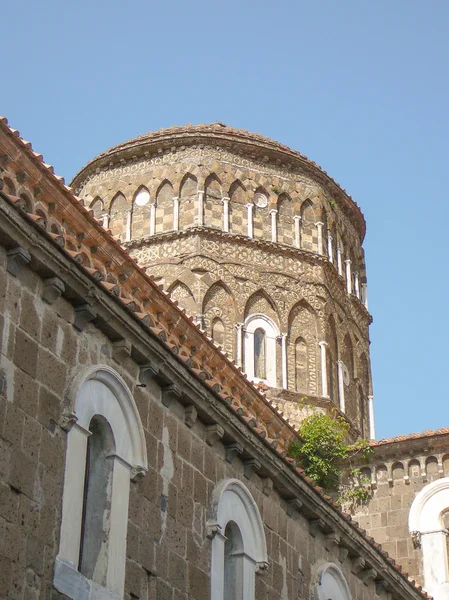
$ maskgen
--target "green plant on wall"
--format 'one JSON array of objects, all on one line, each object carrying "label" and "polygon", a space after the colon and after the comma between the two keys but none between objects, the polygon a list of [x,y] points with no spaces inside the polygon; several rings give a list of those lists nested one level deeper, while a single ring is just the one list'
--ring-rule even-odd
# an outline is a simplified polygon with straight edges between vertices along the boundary
[{"label": "green plant on wall", "polygon": [[346,444],[350,426],[343,417],[316,413],[304,419],[301,424],[299,432],[300,439],[290,444],[289,455],[296,459],[296,464],[305,470],[306,474],[318,485],[330,491],[339,492],[341,502],[348,502],[352,504],[364,502],[369,498],[370,492],[366,479],[361,474],[359,470],[350,468],[347,477],[348,483],[342,483],[342,475],[355,458],[359,463],[368,459],[372,451],[367,440],[361,440],[353,444]]}]

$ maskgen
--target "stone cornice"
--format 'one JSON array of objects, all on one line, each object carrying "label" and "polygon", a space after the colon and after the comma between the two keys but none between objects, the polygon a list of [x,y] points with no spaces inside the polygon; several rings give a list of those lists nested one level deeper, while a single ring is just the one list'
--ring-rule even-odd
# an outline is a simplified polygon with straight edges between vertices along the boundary
[{"label": "stone cornice", "polygon": [[[240,244],[257,249],[263,249],[269,252],[291,257],[298,260],[302,260],[312,265],[320,265],[340,291],[341,296],[347,298],[352,308],[360,319],[368,326],[373,320],[372,316],[361,301],[353,294],[347,295],[344,279],[338,273],[335,265],[329,262],[327,257],[308,251],[266,240],[257,239],[205,227],[194,227],[179,231],[174,231],[129,241],[122,245],[130,251],[154,244],[166,242],[177,239],[198,236],[210,239],[218,239],[231,244]],[[280,274],[291,276],[285,272]],[[278,274],[279,271],[272,270]]]}]

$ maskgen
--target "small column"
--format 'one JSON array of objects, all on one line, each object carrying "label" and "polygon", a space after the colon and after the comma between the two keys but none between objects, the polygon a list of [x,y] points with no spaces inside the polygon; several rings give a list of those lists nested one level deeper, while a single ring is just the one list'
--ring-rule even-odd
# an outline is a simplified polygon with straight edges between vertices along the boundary
[{"label": "small column", "polygon": [[358,298],[360,299],[359,277],[359,276],[358,272],[354,272],[354,292],[357,297]]},{"label": "small column", "polygon": [[369,427],[369,432],[370,438],[371,440],[375,440],[375,428],[374,413],[374,409],[373,402],[374,404],[374,399],[373,395],[369,395],[371,396],[368,396],[368,405]]},{"label": "small column", "polygon": [[201,226],[200,227],[204,226],[204,191],[202,191],[204,190],[198,191],[198,226]]},{"label": "small column", "polygon": [[320,347],[321,367],[321,378],[322,396],[327,398],[329,397],[327,375],[327,366],[326,355],[327,351],[328,343],[324,341],[319,342]]},{"label": "small column", "polygon": [[222,197],[223,207],[223,231],[225,232],[229,232],[229,206],[230,198],[228,197],[224,197],[223,199]]},{"label": "small column", "polygon": [[152,236],[155,234],[156,224],[156,205],[151,203],[150,208],[150,236]]},{"label": "small column", "polygon": [[344,385],[343,368],[343,364],[341,360],[340,359],[337,363],[338,367],[338,377],[339,399],[339,405],[340,409],[344,414],[345,410],[345,400]]},{"label": "small column", "polygon": [[362,283],[361,286],[361,299],[366,309],[368,310],[368,298],[367,287],[367,283]]},{"label": "small column", "polygon": [[343,276],[342,257],[342,252],[341,247],[338,243],[337,250],[337,266],[338,274],[341,276]]},{"label": "small column", "polygon": [[248,231],[248,236],[253,239],[253,212],[254,204],[250,203],[246,205],[247,209],[247,213]]},{"label": "small column", "polygon": [[318,238],[317,242],[318,248],[318,253],[319,255],[323,255],[323,236],[322,231],[324,224],[325,223],[319,222],[315,223],[317,230]]},{"label": "small column", "polygon": [[298,248],[302,247],[301,246],[301,237],[300,232],[301,216],[297,215],[296,214],[293,218],[294,222],[295,242],[295,246]]},{"label": "small column", "polygon": [[106,230],[109,229],[109,219],[110,217],[108,213],[104,213],[101,218],[102,218],[102,225]]},{"label": "small column", "polygon": [[237,333],[236,348],[236,363],[238,367],[243,368],[243,323],[239,322],[235,324]]},{"label": "small column", "polygon": [[131,239],[132,216],[132,209],[129,209],[126,215],[126,226],[125,241],[130,241]]},{"label": "small column", "polygon": [[173,197],[173,227],[174,231],[178,231],[179,229],[179,197]]},{"label": "small column", "polygon": [[271,241],[275,243],[277,242],[277,215],[278,211],[276,209],[272,209],[271,211],[270,209],[271,225]]},{"label": "small column", "polygon": [[352,293],[352,281],[351,266],[351,262],[350,258],[345,260],[346,272],[346,283],[347,293],[350,294]]},{"label": "small column", "polygon": [[287,333],[281,333],[281,343],[282,365],[282,387],[287,390],[288,385],[288,381],[287,358]]},{"label": "small column", "polygon": [[334,262],[333,243],[333,239],[332,235],[330,231],[329,230],[327,236],[327,240],[328,256],[329,262],[333,263]]}]

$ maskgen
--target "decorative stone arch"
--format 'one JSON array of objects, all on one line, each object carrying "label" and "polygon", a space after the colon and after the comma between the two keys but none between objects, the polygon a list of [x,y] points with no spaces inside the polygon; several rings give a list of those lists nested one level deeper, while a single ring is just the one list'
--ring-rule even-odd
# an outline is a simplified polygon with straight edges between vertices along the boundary
[{"label": "decorative stone arch", "polygon": [[[294,305],[290,311],[288,319],[288,337],[289,341],[287,354],[288,366],[288,373],[289,389],[314,395],[318,395],[317,378],[318,325],[317,321],[316,312],[306,300],[302,299]],[[302,353],[307,364],[298,364],[298,344],[302,341],[305,346]],[[298,368],[303,373],[299,377]]]},{"label": "decorative stone arch", "polygon": [[212,538],[211,551],[211,600],[225,600],[225,588],[227,584],[225,578],[226,564],[226,541],[225,533],[228,525],[232,523],[237,527],[241,535],[242,548],[240,552],[241,568],[241,597],[247,600],[255,600],[255,573],[268,567],[268,560],[263,522],[257,505],[246,486],[238,479],[227,479],[220,482],[214,489],[209,510],[207,526],[208,537]]},{"label": "decorative stone arch", "polygon": [[132,206],[132,238],[141,238],[149,235],[154,232],[154,223],[150,228],[151,220],[150,215],[154,209],[154,200],[152,201],[148,188],[141,184],[137,189],[133,197]]},{"label": "decorative stone arch", "polygon": [[427,592],[436,600],[442,600],[447,598],[449,594],[449,574],[447,541],[448,531],[444,526],[443,520],[444,516],[449,510],[449,477],[445,477],[429,484],[416,496],[411,507],[409,515],[409,530],[415,544],[422,546],[424,585]]},{"label": "decorative stone arch", "polygon": [[204,226],[221,230],[223,229],[223,204],[222,183],[218,176],[213,172],[206,177],[204,187]]},{"label": "decorative stone arch", "polygon": [[317,248],[317,229],[315,224],[317,221],[317,208],[311,199],[306,199],[301,205],[300,211],[301,225],[300,247],[303,249],[316,252]]},{"label": "decorative stone arch", "polygon": [[119,237],[122,241],[128,239],[130,231],[130,208],[124,195],[122,192],[118,192],[111,201],[109,211],[109,228],[114,236]]},{"label": "decorative stone arch", "polygon": [[188,172],[184,176],[181,181],[179,189],[179,229],[182,230],[186,228],[195,226],[198,221],[195,209],[197,205],[198,193],[198,179],[192,172]]},{"label": "decorative stone arch", "polygon": [[314,600],[350,600],[352,598],[349,587],[341,570],[335,563],[325,563],[319,570],[317,574],[317,580],[314,587]]},{"label": "decorative stone arch", "polygon": [[193,294],[189,286],[181,280],[177,279],[170,286],[167,291],[170,295],[171,299],[178,301],[179,305],[187,311],[191,316],[195,316],[198,312],[198,306]]},{"label": "decorative stone arch", "polygon": [[[253,209],[252,207],[253,227],[253,237],[257,239],[262,239],[271,240],[270,205],[270,194],[263,186],[259,186],[255,191],[252,199]],[[248,214],[248,220],[250,219],[249,212]]]},{"label": "decorative stone arch", "polygon": [[230,198],[229,214],[230,224],[230,232],[234,234],[243,235],[247,235],[247,210],[246,205],[248,201],[247,194],[247,189],[241,181],[240,179],[237,179],[230,185],[228,194]]},{"label": "decorative stone arch", "polygon": [[156,210],[155,233],[161,233],[174,230],[174,205],[175,201],[174,198],[175,194],[173,185],[168,179],[164,179],[156,190],[155,199]]},{"label": "decorative stone arch", "polygon": [[214,337],[213,324],[218,317],[223,325],[223,341],[221,344],[223,348],[229,355],[233,355],[234,339],[234,332],[236,320],[235,313],[235,304],[233,294],[223,281],[217,281],[209,288],[204,297],[202,312],[204,319],[205,328],[209,336]]},{"label": "decorative stone arch", "polygon": [[89,209],[92,211],[95,218],[100,219],[103,215],[104,207],[104,203],[102,199],[98,196],[96,196],[92,201],[89,206]]},{"label": "decorative stone arch", "polygon": [[294,239],[294,206],[290,194],[283,192],[279,194],[277,201],[277,239],[278,243],[285,244],[293,247]]},{"label": "decorative stone arch", "polygon": [[[280,335],[280,330],[276,323],[271,318],[264,314],[260,313],[252,313],[245,319],[244,326],[244,370],[249,379],[257,382],[263,381],[272,387],[277,387],[277,340]],[[257,349],[255,343],[257,340],[257,334],[262,330],[264,334],[262,340],[263,346],[263,356],[265,377],[257,377],[256,374],[255,362]]]},{"label": "decorative stone arch", "polygon": [[[83,600],[87,597],[100,597],[106,600],[117,600],[123,597],[126,555],[126,541],[130,479],[146,472],[148,467],[144,432],[138,410],[130,391],[121,376],[109,366],[101,365],[92,368],[75,379],[69,391],[64,426],[68,429],[59,550],[55,567],[54,584],[57,590],[74,600]],[[109,531],[106,542],[107,548],[103,555],[101,582],[86,577],[80,570],[80,552],[83,542],[82,536],[86,502],[85,495],[86,468],[88,457],[88,440],[92,433],[91,424],[97,417],[106,423],[111,435],[112,447],[108,459],[112,459],[110,487],[107,506]]]}]

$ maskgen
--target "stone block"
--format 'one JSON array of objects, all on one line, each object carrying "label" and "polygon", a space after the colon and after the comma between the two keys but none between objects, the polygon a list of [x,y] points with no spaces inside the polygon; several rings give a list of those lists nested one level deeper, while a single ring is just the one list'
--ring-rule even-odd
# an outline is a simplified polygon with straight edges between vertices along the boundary
[{"label": "stone block", "polygon": [[25,542],[26,540],[25,535],[21,528],[14,524],[1,520],[0,521],[0,538],[2,541],[0,548],[0,555],[7,557],[14,563],[21,565],[23,571],[25,563]]},{"label": "stone block", "polygon": [[29,334],[33,338],[38,341],[40,339],[41,325],[41,319],[38,313],[37,314],[36,300],[34,296],[25,290],[22,292],[20,320],[19,323],[21,328]]},{"label": "stone block", "polygon": [[189,578],[189,592],[191,596],[197,600],[209,600],[210,590],[210,578],[209,574],[203,571],[192,563],[189,563]]},{"label": "stone block", "polygon": [[156,583],[156,598],[159,600],[172,600],[173,596],[173,589],[171,585],[166,581],[161,580],[163,579],[158,579]]},{"label": "stone block", "polygon": [[26,454],[21,449],[16,448],[11,456],[10,471],[8,481],[10,485],[30,498],[34,498],[34,488],[37,472],[37,462]]},{"label": "stone block", "polygon": [[25,416],[22,410],[14,404],[8,403],[6,405],[6,415],[3,430],[3,439],[10,443],[17,448],[20,448],[21,446]]},{"label": "stone block", "polygon": [[41,507],[38,503],[24,495],[20,495],[19,502],[19,517],[18,521],[25,533],[37,537],[39,532],[41,512]]},{"label": "stone block", "polygon": [[38,392],[39,388],[36,380],[25,372],[16,368],[14,376],[14,397],[13,399],[14,403],[26,413],[32,417],[36,417],[38,408]]},{"label": "stone block", "polygon": [[199,503],[206,507],[208,498],[207,489],[207,481],[203,474],[195,470],[194,473],[194,496],[193,494],[194,501]]},{"label": "stone block", "polygon": [[15,338],[14,356],[13,360],[15,364],[33,378],[36,377],[38,358],[38,343],[20,329],[16,329]]},{"label": "stone block", "polygon": [[187,540],[186,529],[169,516],[166,518],[164,538],[168,549],[169,550],[183,557],[186,557]]},{"label": "stone block", "polygon": [[155,541],[149,536],[142,532],[141,532],[139,536],[138,544],[138,561],[140,565],[144,568],[147,573],[155,573]]},{"label": "stone block", "polygon": [[178,428],[178,433],[177,452],[179,457],[189,462],[191,461],[192,443],[192,436],[191,432],[187,427],[180,424]]},{"label": "stone block", "polygon": [[41,436],[40,455],[39,459],[49,473],[60,478],[62,485],[63,470],[65,457],[66,441],[66,437],[65,432],[59,430],[54,434],[50,433],[47,429],[41,427],[42,432]]},{"label": "stone block", "polygon": [[47,428],[51,427],[51,422],[55,423],[59,422],[61,407],[61,400],[59,396],[55,394],[47,388],[43,386],[39,387],[38,408],[38,420],[43,426]]},{"label": "stone block", "polygon": [[27,415],[25,415],[22,444],[22,449],[33,461],[37,462],[40,448],[42,427],[40,423]]},{"label": "stone block", "polygon": [[39,540],[32,535],[28,535],[26,539],[26,567],[32,569],[37,575],[42,575],[44,571],[44,554],[42,551],[42,546]]},{"label": "stone block", "polygon": [[0,483],[0,516],[7,521],[12,523],[16,523],[18,517],[19,499],[19,495],[6,484]]},{"label": "stone block", "polygon": [[187,561],[183,558],[173,552],[169,552],[169,580],[171,585],[175,588],[183,592],[187,592]]},{"label": "stone block", "polygon": [[147,596],[148,576],[144,569],[134,561],[128,559],[126,560],[125,587],[126,591],[131,594],[133,598],[146,600]]},{"label": "stone block", "polygon": [[66,386],[67,374],[67,366],[47,350],[43,348],[40,348],[37,361],[38,369],[39,381],[45,385],[56,394],[62,397],[64,391]]}]

